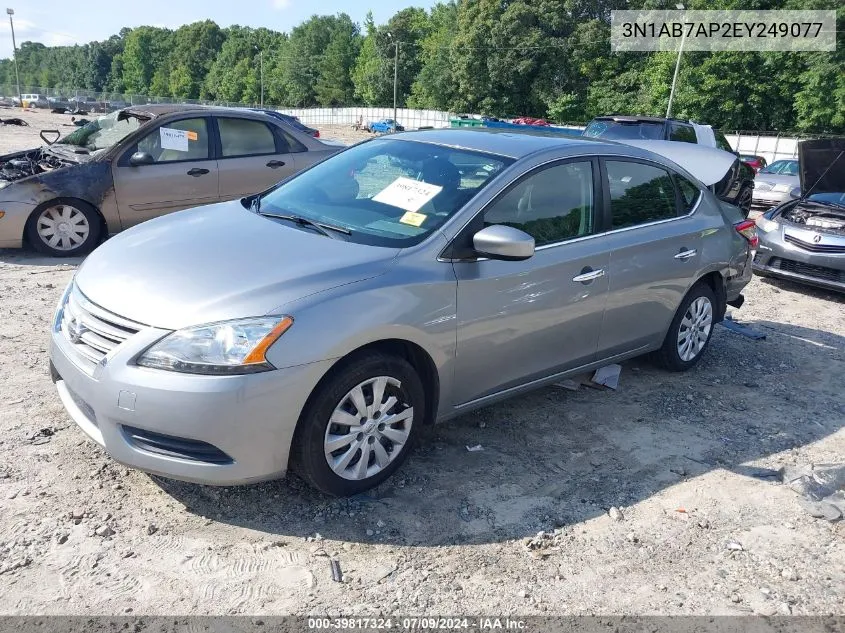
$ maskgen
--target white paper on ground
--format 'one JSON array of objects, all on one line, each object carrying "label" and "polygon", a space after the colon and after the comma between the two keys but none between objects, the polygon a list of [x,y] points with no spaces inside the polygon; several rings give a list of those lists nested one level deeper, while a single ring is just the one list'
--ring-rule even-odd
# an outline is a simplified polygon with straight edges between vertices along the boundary
[{"label": "white paper on ground", "polygon": [[399,177],[372,198],[374,201],[393,206],[407,211],[416,212],[429,201],[442,191],[443,187],[404,177]]},{"label": "white paper on ground", "polygon": [[593,382],[597,384],[602,385],[615,390],[618,386],[621,369],[621,365],[615,364],[611,364],[600,368],[596,371],[592,379]]},{"label": "white paper on ground", "polygon": [[185,130],[181,130],[170,128],[160,127],[160,144],[162,149],[168,149],[183,152],[189,152],[189,143],[188,132]]}]

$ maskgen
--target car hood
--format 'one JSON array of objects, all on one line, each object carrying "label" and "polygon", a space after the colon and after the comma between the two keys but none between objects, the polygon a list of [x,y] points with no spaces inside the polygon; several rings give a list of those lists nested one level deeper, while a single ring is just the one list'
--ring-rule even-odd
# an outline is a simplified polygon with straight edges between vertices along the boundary
[{"label": "car hood", "polygon": [[[798,143],[798,152],[801,192],[824,193],[840,193],[845,192],[845,138],[829,138],[804,141]],[[831,167],[835,160],[836,164]]]},{"label": "car hood", "polygon": [[287,303],[328,289],[379,275],[386,271],[399,250],[357,244],[320,235],[280,221],[257,215],[243,208],[238,200],[189,210],[145,222],[105,242],[84,261],[76,276],[77,287],[91,301],[116,314],[143,324],[172,329],[232,319],[270,314]]},{"label": "car hood", "polygon": [[773,185],[782,183],[791,184],[796,186],[800,183],[797,175],[761,173],[758,173],[754,181],[758,182],[769,183]]}]

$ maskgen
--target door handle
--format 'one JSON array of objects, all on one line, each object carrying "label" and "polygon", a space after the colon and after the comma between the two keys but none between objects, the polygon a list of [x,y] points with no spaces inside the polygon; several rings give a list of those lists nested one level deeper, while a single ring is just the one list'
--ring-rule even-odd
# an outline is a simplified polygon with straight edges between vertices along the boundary
[{"label": "door handle", "polygon": [[271,168],[274,169],[285,166],[287,164],[283,161],[277,160],[272,160],[268,162],[267,161],[266,166]]},{"label": "door handle", "polygon": [[674,258],[678,260],[686,260],[693,257],[698,253],[694,248],[690,250],[684,250],[675,255]]},{"label": "door handle", "polygon": [[588,283],[605,275],[605,271],[603,269],[593,270],[586,270],[581,272],[582,273],[572,278],[572,282]]},{"label": "door handle", "polygon": [[193,168],[187,171],[187,175],[193,176],[194,177],[198,177],[209,173],[209,169],[199,168]]}]

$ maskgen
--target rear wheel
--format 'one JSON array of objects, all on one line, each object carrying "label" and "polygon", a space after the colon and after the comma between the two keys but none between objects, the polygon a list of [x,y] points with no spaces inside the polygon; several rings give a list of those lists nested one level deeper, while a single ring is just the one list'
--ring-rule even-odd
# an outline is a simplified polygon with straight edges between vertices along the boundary
[{"label": "rear wheel", "polygon": [[753,187],[750,185],[744,185],[741,189],[738,195],[736,204],[742,211],[744,216],[747,218],[750,212],[753,196]]},{"label": "rear wheel", "polygon": [[27,237],[34,248],[43,253],[53,256],[74,256],[88,252],[97,244],[100,234],[100,223],[98,213],[89,204],[76,200],[64,200],[58,199],[41,206],[34,211],[27,226]]},{"label": "rear wheel", "polygon": [[711,338],[717,309],[715,296],[711,288],[705,282],[698,282],[689,292],[682,302],[671,324],[661,349],[656,352],[656,359],[669,371],[686,371],[698,363],[707,347]]},{"label": "rear wheel", "polygon": [[312,485],[327,494],[338,496],[355,495],[380,484],[396,471],[409,453],[425,415],[425,395],[422,382],[413,367],[403,359],[378,353],[370,353],[350,359],[315,392],[299,424],[294,440],[292,460],[295,470]]}]

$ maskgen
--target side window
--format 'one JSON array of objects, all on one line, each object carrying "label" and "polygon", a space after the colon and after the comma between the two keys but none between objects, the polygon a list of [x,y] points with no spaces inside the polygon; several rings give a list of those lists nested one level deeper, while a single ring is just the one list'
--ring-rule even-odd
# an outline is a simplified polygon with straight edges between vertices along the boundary
[{"label": "side window", "polygon": [[158,127],[138,142],[137,151],[150,154],[156,163],[192,160],[204,160],[209,158],[209,144],[207,122],[205,118],[196,118],[174,121]]},{"label": "side window", "polygon": [[694,130],[691,126],[672,122],[670,125],[670,131],[669,140],[685,142],[696,144],[697,140],[696,134]]},{"label": "side window", "polygon": [[686,213],[690,212],[701,194],[698,187],[686,178],[680,175],[676,174],[675,178],[679,188]]},{"label": "side window", "polygon": [[307,147],[300,142],[295,137],[279,127],[277,127],[276,130],[278,136],[281,140],[282,149],[282,153],[299,153],[308,151]]},{"label": "side window", "polygon": [[536,245],[540,246],[590,234],[593,230],[593,217],[594,201],[592,163],[586,161],[561,164],[546,168],[523,179],[487,208],[484,213],[484,225],[505,224],[522,230],[534,237]]},{"label": "side window", "polygon": [[726,138],[722,133],[718,131],[714,131],[716,144],[717,147],[725,151],[733,153],[734,151],[730,144]]},{"label": "side window", "polygon": [[221,147],[221,154],[223,158],[257,155],[276,154],[276,149],[275,139],[272,130],[264,122],[247,119],[217,117],[217,121],[220,135]]},{"label": "side window", "polygon": [[675,192],[669,173],[661,168],[637,162],[606,161],[608,184],[611,200],[612,229],[618,229],[674,217],[677,215]]}]

